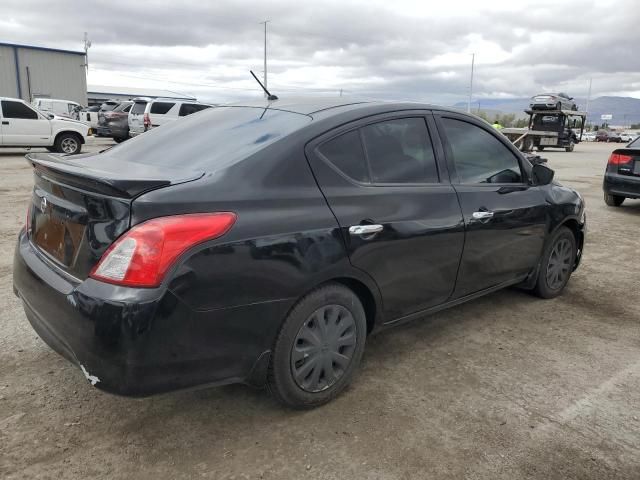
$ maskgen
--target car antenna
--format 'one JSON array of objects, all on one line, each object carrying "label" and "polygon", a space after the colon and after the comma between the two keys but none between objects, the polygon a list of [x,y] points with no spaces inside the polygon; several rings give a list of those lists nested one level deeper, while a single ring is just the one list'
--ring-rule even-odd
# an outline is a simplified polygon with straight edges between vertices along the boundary
[{"label": "car antenna", "polygon": [[267,99],[270,101],[276,100],[279,98],[275,95],[272,95],[265,87],[256,76],[252,70],[250,70],[250,72],[253,77],[258,83],[267,95]]}]

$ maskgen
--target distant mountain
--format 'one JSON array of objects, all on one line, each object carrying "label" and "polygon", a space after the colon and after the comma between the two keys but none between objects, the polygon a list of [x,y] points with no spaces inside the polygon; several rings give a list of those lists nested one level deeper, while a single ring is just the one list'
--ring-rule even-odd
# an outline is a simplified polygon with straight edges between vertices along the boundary
[{"label": "distant mountain", "polygon": [[[603,96],[591,100],[589,107],[589,121],[600,123],[600,116],[604,114],[610,114],[614,117],[609,123],[613,125],[628,125],[634,123],[640,123],[640,99],[631,97]],[[523,111],[528,108],[530,99],[528,98],[514,98],[512,99],[483,99],[475,100],[471,106],[474,112],[480,109],[500,112],[505,113],[513,113],[519,116],[524,115]],[[580,110],[586,109],[586,99],[582,98],[575,98]],[[461,102],[454,105],[457,108],[467,108],[467,102]]]}]

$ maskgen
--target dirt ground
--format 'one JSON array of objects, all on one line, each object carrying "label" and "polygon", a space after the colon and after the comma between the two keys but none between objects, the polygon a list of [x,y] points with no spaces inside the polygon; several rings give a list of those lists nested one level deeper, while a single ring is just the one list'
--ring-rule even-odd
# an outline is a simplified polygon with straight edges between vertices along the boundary
[{"label": "dirt ground", "polygon": [[88,479],[247,479],[522,479],[640,479],[640,447],[640,201],[627,201],[619,210],[604,206],[601,189],[602,175],[611,144],[579,144],[574,153],[544,152],[559,180],[578,189],[586,199],[589,229],[582,266],[574,275],[563,297],[544,302],[518,290],[509,289],[369,338],[360,374],[347,392],[331,404],[313,411],[297,412],[282,409],[266,393],[241,386],[174,393],[142,400],[114,397],[92,388],[79,370],[53,352],[32,331],[12,290],[12,257],[17,232],[23,223],[32,175],[22,156],[24,151],[0,151],[0,479]]}]

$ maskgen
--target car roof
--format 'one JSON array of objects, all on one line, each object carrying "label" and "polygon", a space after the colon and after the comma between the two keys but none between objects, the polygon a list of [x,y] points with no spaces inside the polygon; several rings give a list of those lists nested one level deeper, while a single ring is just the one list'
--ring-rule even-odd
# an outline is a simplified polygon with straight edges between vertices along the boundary
[{"label": "car roof", "polygon": [[374,100],[345,97],[311,97],[289,97],[270,101],[266,99],[238,102],[227,104],[221,104],[217,107],[247,107],[271,109],[312,116],[321,112],[331,113],[332,110],[338,110],[341,112],[377,106],[386,106],[392,109],[402,110],[409,109],[433,109],[460,112],[451,108],[414,102],[401,102]]}]

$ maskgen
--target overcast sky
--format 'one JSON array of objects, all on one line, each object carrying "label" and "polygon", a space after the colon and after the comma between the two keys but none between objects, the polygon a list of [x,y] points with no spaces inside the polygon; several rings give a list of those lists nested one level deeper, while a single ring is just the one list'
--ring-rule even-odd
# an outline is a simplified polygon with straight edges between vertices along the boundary
[{"label": "overcast sky", "polygon": [[263,76],[263,20],[268,19],[268,80],[270,89],[280,96],[308,94],[337,95],[342,88],[344,94],[389,99],[404,99],[450,104],[468,99],[471,53],[476,53],[474,99],[505,97],[527,97],[542,91],[565,91],[574,96],[587,96],[589,78],[593,78],[593,96],[618,95],[640,97],[640,8],[634,0],[598,1],[571,0],[447,1],[364,0],[312,1],[295,0],[263,1],[222,0],[208,1],[156,1],[112,0],[100,3],[83,0],[1,0],[0,41],[82,50],[83,31],[87,31],[93,44],[89,51],[89,84],[160,88],[192,94],[203,100],[222,102],[260,94],[248,72],[249,68]]}]

